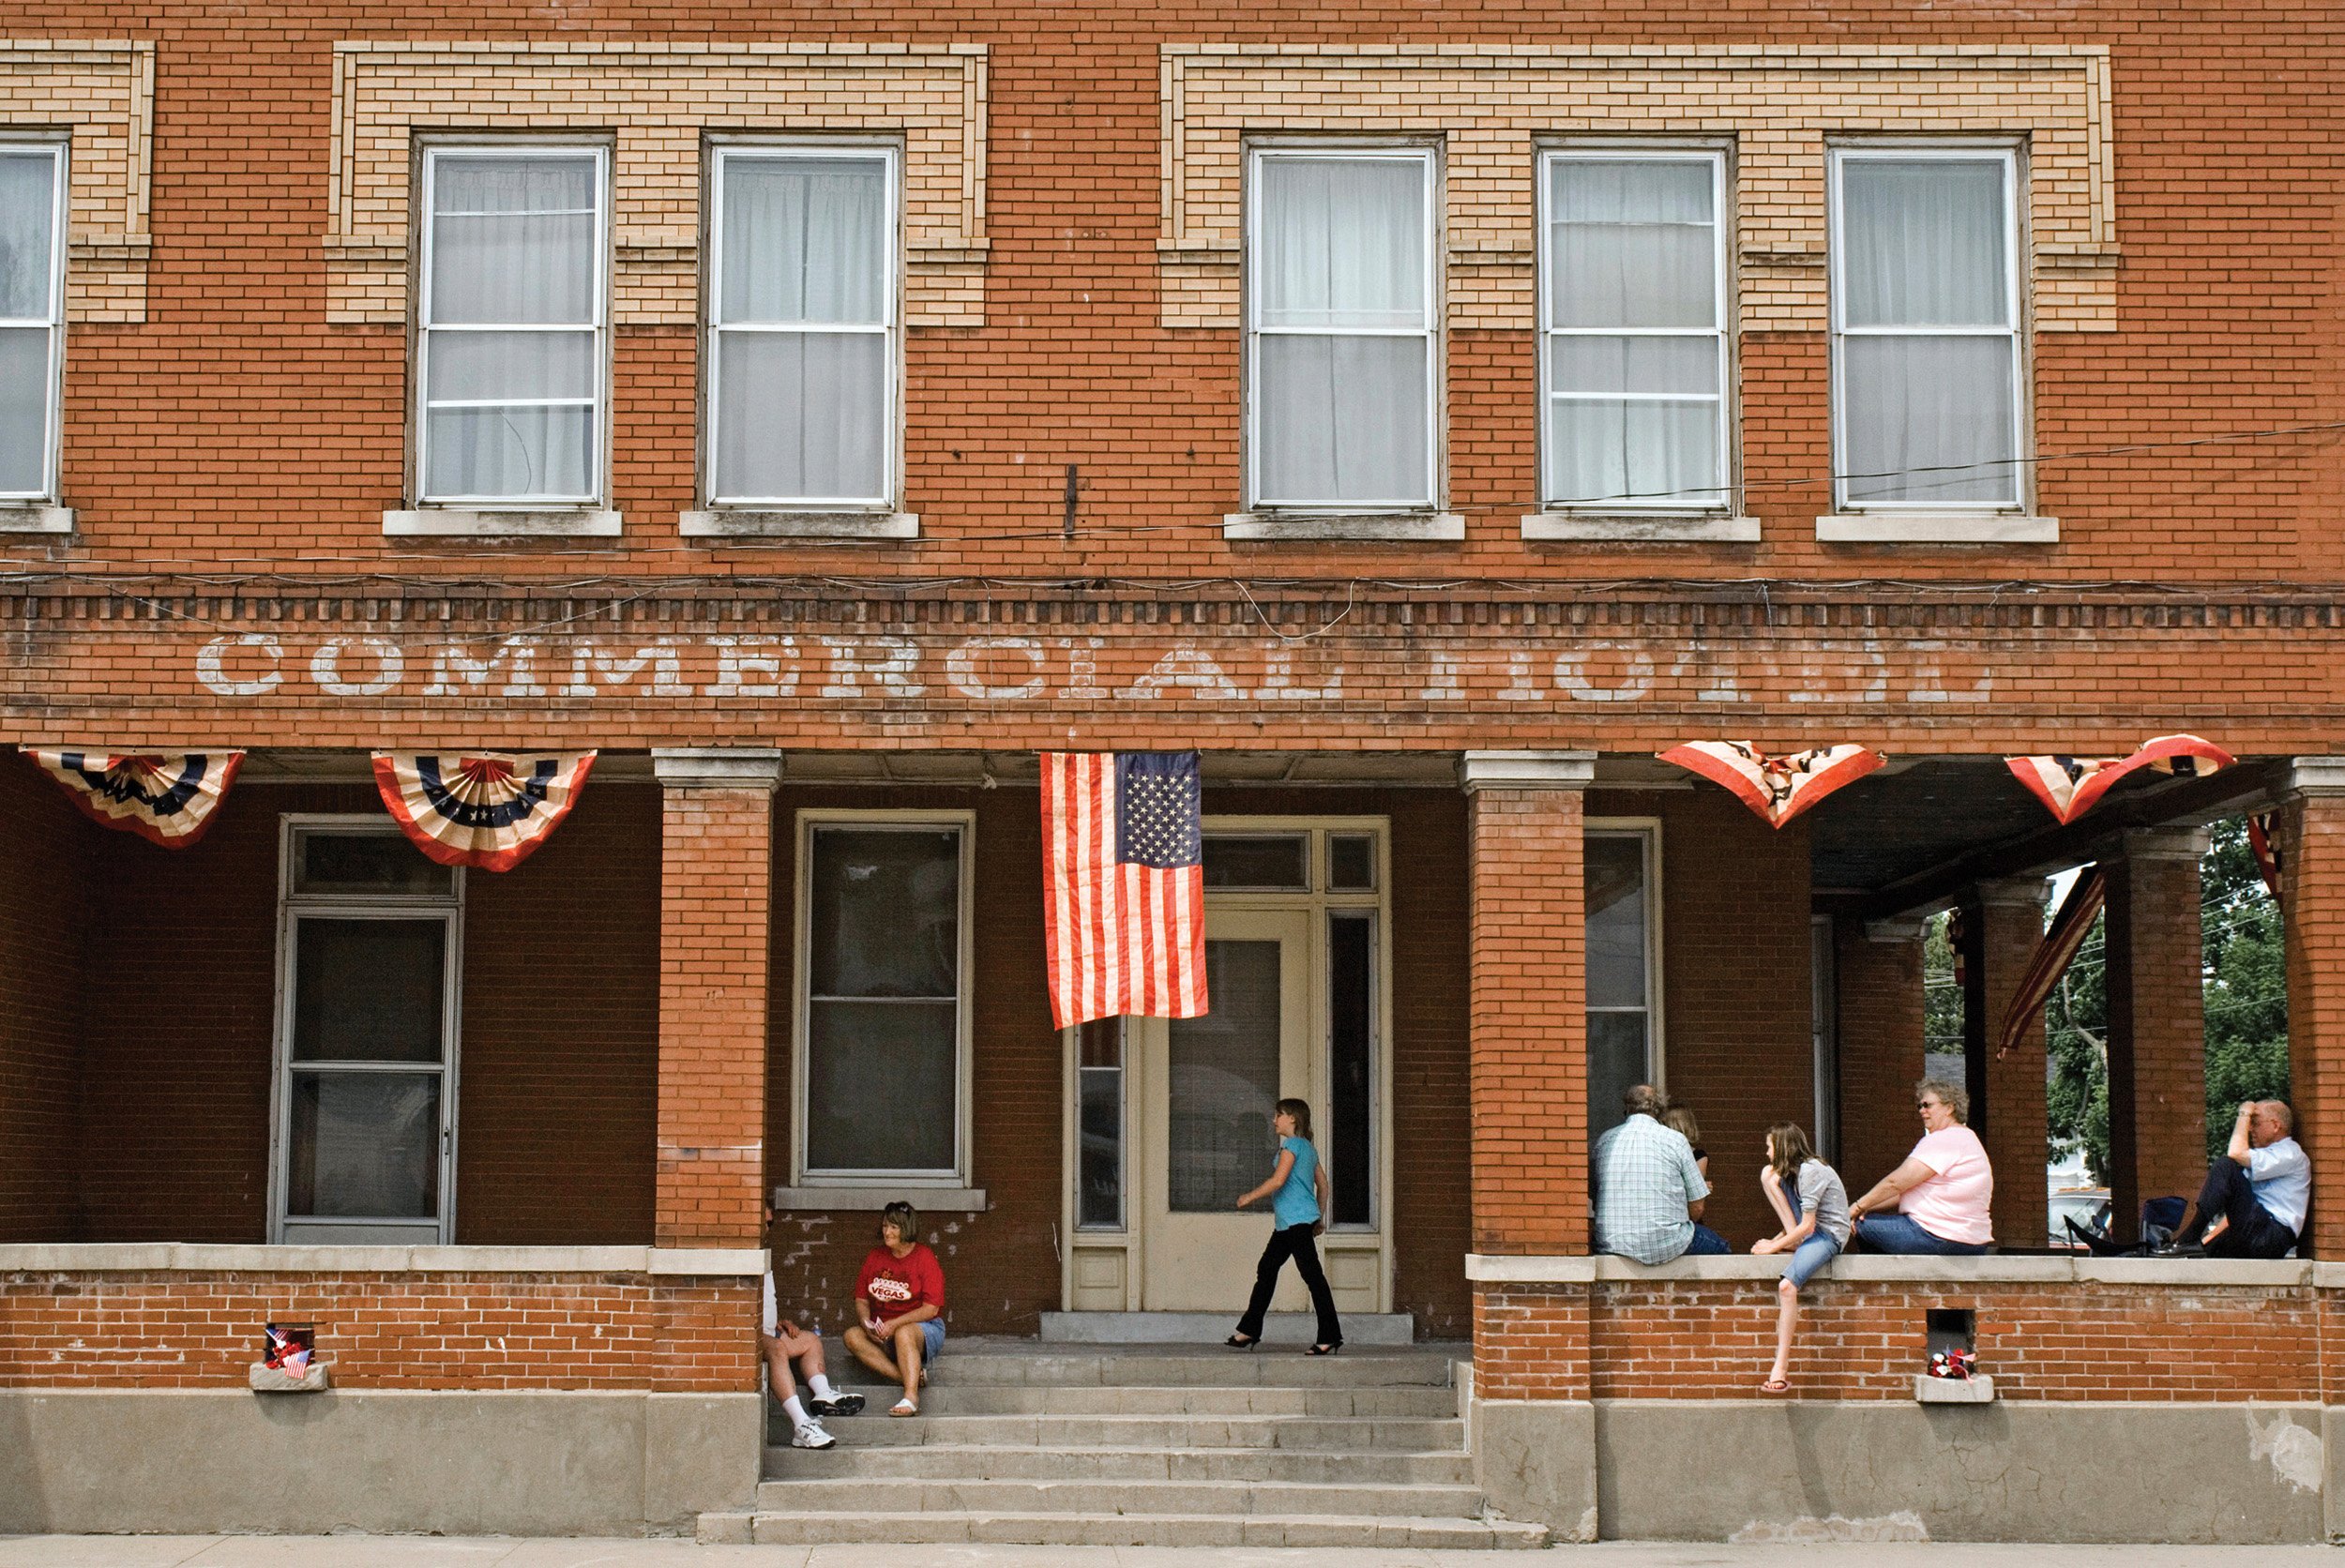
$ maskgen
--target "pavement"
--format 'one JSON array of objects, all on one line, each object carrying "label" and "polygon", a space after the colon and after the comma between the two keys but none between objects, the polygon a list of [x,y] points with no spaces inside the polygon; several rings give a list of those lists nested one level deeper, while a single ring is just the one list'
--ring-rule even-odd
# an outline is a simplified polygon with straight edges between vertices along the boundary
[{"label": "pavement", "polygon": [[543,1540],[332,1535],[326,1536],[0,1536],[0,1568],[2335,1568],[2345,1560],[2331,1546],[2072,1545],[1929,1544],[1753,1545],[1619,1543],[1552,1547],[1542,1553],[1488,1551],[937,1545],[703,1546],[685,1540]]}]

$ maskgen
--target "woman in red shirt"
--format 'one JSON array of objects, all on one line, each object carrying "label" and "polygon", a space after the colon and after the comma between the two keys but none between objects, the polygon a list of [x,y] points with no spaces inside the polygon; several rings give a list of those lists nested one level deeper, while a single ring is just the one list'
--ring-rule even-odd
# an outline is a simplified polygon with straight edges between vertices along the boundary
[{"label": "woman in red shirt", "polygon": [[873,1248],[864,1260],[855,1289],[857,1322],[842,1335],[848,1349],[863,1365],[901,1385],[904,1396],[891,1408],[891,1416],[907,1417],[918,1414],[917,1390],[926,1380],[925,1365],[941,1352],[946,1336],[941,1316],[946,1298],[942,1268],[932,1249],[916,1241],[917,1217],[910,1203],[900,1201],[887,1205],[880,1222],[881,1245]]}]

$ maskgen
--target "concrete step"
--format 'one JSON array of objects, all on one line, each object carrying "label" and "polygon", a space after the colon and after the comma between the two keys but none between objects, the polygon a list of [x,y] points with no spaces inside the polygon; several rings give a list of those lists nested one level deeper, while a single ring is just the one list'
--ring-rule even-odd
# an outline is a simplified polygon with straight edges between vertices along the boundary
[{"label": "concrete step", "polygon": [[[1458,1414],[1457,1391],[1440,1386],[1355,1387],[1089,1386],[1059,1387],[1024,1384],[957,1385],[941,1380],[922,1393],[920,1403],[924,1415],[1044,1414],[1094,1415],[1188,1415],[1402,1416],[1441,1417]],[[872,1396],[862,1415],[852,1419],[885,1418],[898,1390]],[[778,1401],[770,1407],[778,1423],[782,1415]]]},{"label": "concrete step", "polygon": [[[1138,1344],[1159,1343],[1217,1344],[1233,1331],[1235,1317],[1230,1312],[1045,1312],[1040,1315],[1039,1338],[1045,1343]],[[1410,1346],[1416,1336],[1412,1314],[1344,1314],[1340,1321],[1346,1345]],[[1310,1312],[1273,1312],[1265,1318],[1263,1339],[1266,1345],[1304,1347],[1317,1339],[1317,1319]]]},{"label": "concrete step", "polygon": [[825,1424],[843,1447],[895,1447],[943,1444],[1004,1448],[1238,1449],[1398,1453],[1462,1452],[1465,1440],[1460,1420],[1408,1417],[1333,1418],[1281,1416],[941,1415],[904,1419],[868,1413]]},{"label": "concrete step", "polygon": [[943,1480],[1174,1481],[1247,1485],[1264,1482],[1409,1485],[1469,1485],[1473,1480],[1472,1458],[1461,1452],[1390,1453],[1232,1449],[1006,1448],[992,1444],[891,1446],[841,1445],[821,1453],[777,1446],[765,1452],[764,1473],[768,1480],[904,1479]]},{"label": "concrete step", "polygon": [[937,1514],[1003,1515],[1308,1515],[1448,1517],[1480,1514],[1484,1500],[1473,1485],[1378,1485],[1333,1483],[1262,1482],[1238,1485],[1221,1481],[988,1480],[898,1480],[877,1494],[867,1478],[768,1481],[759,1486],[756,1500],[758,1512],[780,1514],[851,1513],[882,1500],[893,1510]]},{"label": "concrete step", "polygon": [[840,1513],[742,1512],[701,1515],[700,1539],[708,1544],[744,1543],[800,1545],[884,1542],[901,1545],[965,1543],[1036,1545],[1295,1546],[1369,1548],[1537,1548],[1549,1541],[1545,1527],[1474,1517],[1445,1517],[1245,1515],[874,1513],[860,1509]]},{"label": "concrete step", "polygon": [[[1256,1351],[1233,1351],[1219,1345],[1100,1347],[1042,1345],[1033,1340],[975,1338],[952,1342],[934,1365],[931,1381],[938,1386],[1086,1386],[1335,1387],[1449,1386],[1451,1364],[1470,1357],[1470,1348],[1460,1345],[1346,1348],[1340,1355],[1316,1358],[1269,1347]],[[848,1367],[843,1353],[830,1358],[842,1384],[869,1394],[885,1387],[859,1367]]]}]

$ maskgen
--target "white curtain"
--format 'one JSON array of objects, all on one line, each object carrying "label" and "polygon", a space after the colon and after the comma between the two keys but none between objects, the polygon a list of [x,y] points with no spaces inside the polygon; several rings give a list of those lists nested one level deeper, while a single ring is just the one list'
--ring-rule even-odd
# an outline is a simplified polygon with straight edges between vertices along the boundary
[{"label": "white curtain", "polygon": [[[2010,313],[2005,165],[2001,159],[1884,158],[1847,158],[1841,167],[1840,323],[1856,330],[1841,338],[1844,489],[1851,502],[2007,504],[2018,500],[2015,387],[2017,342]],[[1947,328],[1995,329],[1948,335]]]},{"label": "white curtain", "polygon": [[1273,505],[1424,505],[1431,502],[1430,369],[1431,319],[1427,273],[1427,207],[1423,159],[1275,157],[1258,164],[1256,275],[1257,354],[1255,397],[1259,499]]},{"label": "white curtain", "polygon": [[[44,323],[52,318],[56,156],[45,149],[35,153],[0,154],[0,318]],[[0,494],[39,494],[45,490],[48,438],[50,326],[0,327]]]},{"label": "white curtain", "polygon": [[45,490],[49,391],[49,327],[0,328],[0,495],[38,495]]},{"label": "white curtain", "polygon": [[[598,164],[592,157],[438,157],[433,168],[430,319],[428,323],[424,490],[428,497],[578,500],[596,492],[601,343],[596,324],[599,268]],[[550,331],[492,330],[522,326],[568,328]]]},{"label": "white curtain", "polygon": [[719,499],[880,501],[885,494],[891,350],[885,325],[890,283],[887,164],[882,158],[764,158],[735,155],[725,158],[715,384],[718,400],[713,485]]},{"label": "white curtain", "polygon": [[1704,159],[1557,159],[1549,161],[1550,242],[1546,288],[1550,350],[1547,481],[1550,500],[1564,505],[1721,505],[1726,460],[1718,432],[1724,381],[1714,164]]}]

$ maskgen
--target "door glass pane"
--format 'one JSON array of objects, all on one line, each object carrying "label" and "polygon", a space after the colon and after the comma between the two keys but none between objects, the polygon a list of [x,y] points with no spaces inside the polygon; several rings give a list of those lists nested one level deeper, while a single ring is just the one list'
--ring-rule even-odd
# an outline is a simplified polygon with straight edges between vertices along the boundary
[{"label": "door glass pane", "polygon": [[1309,890],[1308,835],[1207,835],[1203,840],[1203,882],[1207,888],[1248,890]]},{"label": "door glass pane", "polygon": [[295,878],[295,893],[377,893],[445,896],[452,884],[452,870],[423,856],[403,836],[394,833],[344,834],[305,833],[300,837]]},{"label": "door glass pane", "polygon": [[1333,1223],[1339,1225],[1371,1224],[1374,1161],[1374,1023],[1373,915],[1338,913],[1329,915],[1330,1099],[1328,1124],[1329,1142],[1325,1149],[1334,1196]]},{"label": "door glass pane", "polygon": [[1623,1121],[1622,1099],[1626,1090],[1649,1078],[1649,1068],[1646,1016],[1641,1012],[1591,1013],[1588,1021],[1589,1055],[1589,1135],[1591,1139]]},{"label": "door glass pane", "polygon": [[434,1218],[438,1215],[440,1079],[437,1074],[297,1071],[291,1078],[292,1105],[287,1213],[297,1217]]},{"label": "door glass pane", "polygon": [[1172,1020],[1168,1028],[1169,1103],[1166,1153],[1169,1206],[1173,1213],[1234,1213],[1234,1199],[1266,1178],[1275,1163],[1277,1142],[1268,1122],[1280,1090],[1280,949],[1277,941],[1207,941],[1207,982],[1214,1011],[1201,1018]]},{"label": "door glass pane", "polygon": [[955,1168],[957,1002],[847,1001],[810,1003],[809,1018],[806,1156],[809,1169],[950,1171]]},{"label": "door glass pane", "polygon": [[1640,836],[1590,836],[1585,840],[1585,890],[1587,968],[1587,1004],[1591,1007],[1642,1007],[1645,1003],[1647,972],[1643,838]]},{"label": "door glass pane", "polygon": [[1121,1018],[1095,1020],[1082,1026],[1079,1037],[1079,1166],[1078,1225],[1088,1229],[1121,1229],[1124,1225],[1124,1021]]},{"label": "door glass pane", "polygon": [[809,936],[809,994],[818,997],[914,997],[950,999],[958,996],[959,832],[952,828],[903,831],[863,828],[817,828],[811,836]]},{"label": "door glass pane", "polygon": [[1333,834],[1328,838],[1328,886],[1335,891],[1373,891],[1375,884],[1375,837],[1370,835]]},{"label": "door glass pane", "polygon": [[295,1061],[440,1062],[444,1056],[444,981],[446,924],[442,920],[347,920],[303,917],[297,925],[293,1052]]}]

